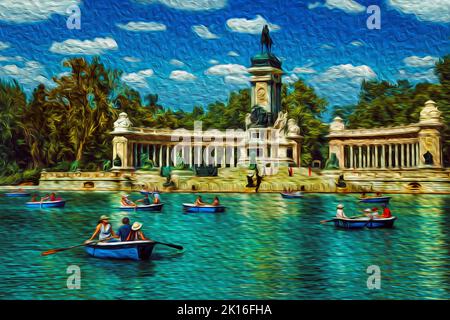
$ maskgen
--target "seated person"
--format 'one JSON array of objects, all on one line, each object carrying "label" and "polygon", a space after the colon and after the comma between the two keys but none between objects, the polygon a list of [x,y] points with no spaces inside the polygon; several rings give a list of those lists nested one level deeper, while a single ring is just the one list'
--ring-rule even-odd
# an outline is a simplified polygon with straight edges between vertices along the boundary
[{"label": "seated person", "polygon": [[367,196],[365,192],[364,191],[361,195],[361,198],[367,198]]},{"label": "seated person", "polygon": [[382,193],[380,192],[376,192],[376,197],[381,197],[382,195]]},{"label": "seated person", "polygon": [[342,204],[338,204],[336,214],[336,218],[348,218],[345,214],[343,208],[344,210],[344,206]]},{"label": "seated person", "polygon": [[131,207],[136,206],[136,204],[128,198],[128,195],[122,195],[121,200],[121,205],[125,207]]},{"label": "seated person", "polygon": [[381,217],[384,218],[391,218],[392,216],[391,212],[387,205],[385,204],[383,209],[383,213]]},{"label": "seated person", "polygon": [[120,241],[126,241],[131,231],[131,229],[130,222],[128,217],[124,217],[122,220],[122,224],[123,224],[119,229],[117,233],[117,236],[120,237]]},{"label": "seated person", "polygon": [[159,204],[161,203],[160,194],[157,192],[153,194],[153,204]]},{"label": "seated person", "polygon": [[220,206],[220,202],[218,197],[216,196],[213,201],[212,206]]},{"label": "seated person", "polygon": [[33,194],[33,195],[30,201],[33,202],[38,202],[37,199],[37,194]]},{"label": "seated person", "polygon": [[202,201],[202,197],[200,196],[198,196],[194,204],[196,206],[203,206],[206,204]]},{"label": "seated person", "polygon": [[373,207],[375,208],[372,208],[372,213],[371,211],[372,218],[378,218],[379,216],[378,208],[377,207]]},{"label": "seated person", "polygon": [[142,224],[138,222],[134,222],[131,228],[131,231],[128,236],[126,240],[127,241],[134,241],[147,240],[151,240],[147,238],[146,238],[142,231],[141,232]]},{"label": "seated person", "polygon": [[138,200],[135,202],[143,203],[143,205],[150,205],[151,203],[149,199],[148,194],[146,194],[143,199]]}]

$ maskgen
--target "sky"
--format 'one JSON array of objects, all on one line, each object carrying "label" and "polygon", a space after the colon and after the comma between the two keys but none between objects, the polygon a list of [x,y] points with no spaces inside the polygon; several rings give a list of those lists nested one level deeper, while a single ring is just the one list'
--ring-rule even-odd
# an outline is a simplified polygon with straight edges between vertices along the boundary
[{"label": "sky", "polygon": [[[302,79],[315,88],[318,94],[328,100],[330,106],[351,104],[357,101],[360,84],[363,79],[373,79],[393,81],[406,78],[412,82],[437,81],[432,69],[438,58],[450,53],[450,0],[305,0],[301,1],[275,0],[53,0],[0,0],[0,79],[16,79],[29,94],[40,82],[50,87],[55,85],[52,79],[70,71],[61,64],[66,58],[83,56],[88,60],[97,55],[108,67],[124,71],[121,79],[143,94],[158,93],[162,106],[190,111],[195,106],[205,106],[216,101],[225,101],[231,91],[249,87],[249,76],[246,69],[250,64],[250,58],[260,51],[259,41],[262,26],[268,23],[274,43],[273,52],[283,61],[284,83],[290,83]],[[380,9],[380,29],[368,29],[367,21],[373,22],[373,4]],[[74,22],[72,13],[79,13],[80,29],[69,28]]]}]

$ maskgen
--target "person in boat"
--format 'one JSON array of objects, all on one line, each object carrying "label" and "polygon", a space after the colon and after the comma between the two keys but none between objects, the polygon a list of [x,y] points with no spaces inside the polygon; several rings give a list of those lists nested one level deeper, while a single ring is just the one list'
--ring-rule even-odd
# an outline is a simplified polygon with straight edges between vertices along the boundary
[{"label": "person in boat", "polygon": [[159,204],[161,203],[160,194],[158,192],[154,192],[153,195],[153,204]]},{"label": "person in boat", "polygon": [[49,196],[48,193],[45,197],[41,198],[41,202],[48,201],[57,201],[56,195],[55,193],[51,193]]},{"label": "person in boat", "polygon": [[141,232],[142,227],[142,224],[138,222],[134,222],[131,228],[131,230],[126,240],[127,241],[134,241],[147,240],[151,240],[147,238],[146,238],[142,231]]},{"label": "person in boat", "polygon": [[336,218],[348,218],[345,214],[343,208],[344,210],[344,206],[341,204],[339,204],[337,205]]},{"label": "person in boat", "polygon": [[380,192],[376,192],[375,196],[378,197],[382,197],[382,193]]},{"label": "person in boat", "polygon": [[364,198],[362,199],[367,198],[367,196],[365,192],[364,191],[361,195],[361,198]]},{"label": "person in boat", "polygon": [[141,204],[145,205],[146,205],[146,206],[151,204],[148,194],[145,194],[143,199],[140,199],[135,202],[143,203]]},{"label": "person in boat", "polygon": [[128,198],[128,195],[124,195],[126,194],[122,195],[121,200],[121,205],[125,207],[135,207],[136,205],[135,203]]},{"label": "person in boat", "polygon": [[122,220],[122,226],[118,229],[117,236],[121,238],[120,239],[122,242],[127,240],[128,237],[131,231],[130,221],[128,217],[124,217]]},{"label": "person in boat", "polygon": [[91,242],[92,241],[98,236],[98,240],[104,240],[108,238],[118,238],[118,237],[114,232],[112,226],[109,222],[109,217],[105,215],[102,215],[99,220],[96,228],[93,234],[89,240],[87,240],[87,242]]},{"label": "person in boat", "polygon": [[372,213],[371,211],[372,217],[373,218],[378,218],[379,216],[378,208],[377,207],[373,207],[375,208],[372,208]]},{"label": "person in boat", "polygon": [[213,201],[212,204],[212,206],[220,206],[220,202],[218,197],[216,196]]},{"label": "person in boat", "polygon": [[33,194],[33,195],[30,201],[33,202],[38,202],[37,197],[39,196],[37,194]]},{"label": "person in boat", "polygon": [[384,204],[383,207],[383,213],[381,217],[382,218],[391,218],[392,216],[391,211],[388,207],[387,204]]},{"label": "person in boat", "polygon": [[207,204],[205,203],[204,203],[201,196],[198,196],[194,204],[196,206],[203,206]]}]

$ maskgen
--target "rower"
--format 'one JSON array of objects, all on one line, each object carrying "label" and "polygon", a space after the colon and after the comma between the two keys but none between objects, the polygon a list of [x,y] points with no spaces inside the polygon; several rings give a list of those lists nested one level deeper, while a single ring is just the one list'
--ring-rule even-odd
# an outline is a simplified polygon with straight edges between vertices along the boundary
[{"label": "rower", "polygon": [[98,236],[99,241],[100,240],[104,240],[108,238],[112,238],[112,237],[116,238],[119,236],[116,236],[112,228],[112,226],[109,222],[109,217],[105,215],[102,215],[99,220],[96,228],[93,234],[90,239],[85,242],[89,242],[92,241]]},{"label": "rower", "polygon": [[198,196],[194,204],[196,206],[203,206],[206,204],[202,201],[202,197],[200,196]]},{"label": "rower", "polygon": [[122,242],[127,240],[128,237],[131,231],[131,229],[130,222],[128,217],[124,217],[122,220],[122,224],[123,224],[119,229],[117,234],[120,238]]},{"label": "rower", "polygon": [[151,204],[149,198],[148,194],[145,194],[143,199],[140,199],[135,202],[138,202],[143,203],[145,205],[149,205]]},{"label": "rower", "polygon": [[341,204],[339,204],[337,205],[336,218],[347,218],[347,217],[344,212],[344,206]]}]

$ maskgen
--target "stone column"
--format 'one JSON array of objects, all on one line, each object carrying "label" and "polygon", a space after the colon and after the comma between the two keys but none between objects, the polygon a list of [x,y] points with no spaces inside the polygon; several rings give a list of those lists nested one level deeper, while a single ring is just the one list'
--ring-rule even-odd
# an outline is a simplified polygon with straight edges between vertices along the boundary
[{"label": "stone column", "polygon": [[234,162],[235,154],[235,148],[234,143],[231,149],[230,165],[230,167],[235,167],[235,160]]},{"label": "stone column", "polygon": [[395,168],[398,168],[399,166],[399,145],[397,144],[395,144]]},{"label": "stone column", "polygon": [[374,167],[377,168],[378,168],[378,145],[375,145],[374,148]]},{"label": "stone column", "polygon": [[358,146],[358,168],[361,169],[362,167],[362,146]]},{"label": "stone column", "polygon": [[419,143],[416,143],[415,146],[415,151],[416,157],[415,155],[416,162],[416,166],[420,166],[421,162],[421,156],[419,151],[420,151],[419,147]]},{"label": "stone column", "polygon": [[400,167],[405,167],[405,145],[403,143],[400,145],[401,149],[401,154],[400,152],[401,157],[400,162],[401,160]]},{"label": "stone column", "polygon": [[409,143],[405,145],[406,149],[406,167],[410,167],[410,145]]},{"label": "stone column", "polygon": [[385,145],[381,145],[381,164],[380,166],[383,170],[386,166],[386,147]]},{"label": "stone column", "polygon": [[159,149],[159,162],[158,160],[159,167],[163,167],[163,145],[160,145],[158,149]]},{"label": "stone column", "polygon": [[353,156],[354,158],[353,151],[353,145],[349,145],[349,168],[352,169],[354,168],[354,160]]}]

